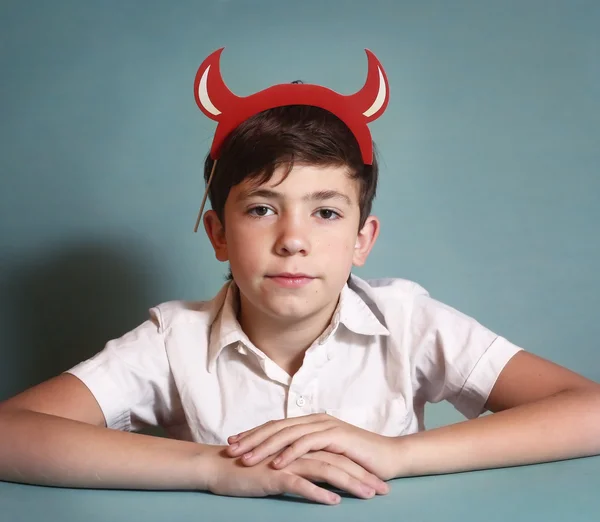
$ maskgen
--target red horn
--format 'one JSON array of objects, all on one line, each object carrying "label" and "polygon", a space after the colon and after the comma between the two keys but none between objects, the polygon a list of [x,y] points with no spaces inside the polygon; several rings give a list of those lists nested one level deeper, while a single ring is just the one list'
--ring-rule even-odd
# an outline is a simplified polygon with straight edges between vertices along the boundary
[{"label": "red horn", "polygon": [[347,97],[351,105],[357,107],[365,118],[367,123],[377,119],[386,109],[389,99],[389,85],[385,71],[376,56],[369,50],[365,49],[368,59],[368,72],[366,81],[362,89],[355,94]]},{"label": "red horn", "polygon": [[220,70],[220,56],[224,48],[221,48],[209,55],[200,66],[197,72],[194,85],[195,100],[199,107],[206,116],[217,121],[221,120],[223,111],[231,111],[240,98],[232,93],[223,81]]}]

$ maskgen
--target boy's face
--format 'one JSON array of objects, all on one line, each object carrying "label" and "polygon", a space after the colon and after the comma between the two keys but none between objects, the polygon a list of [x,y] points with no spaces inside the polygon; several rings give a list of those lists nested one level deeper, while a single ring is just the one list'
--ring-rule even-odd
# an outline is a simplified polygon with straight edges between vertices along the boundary
[{"label": "boy's face", "polygon": [[205,227],[214,248],[217,259],[230,262],[233,277],[242,295],[243,303],[247,303],[257,312],[282,320],[300,320],[330,309],[337,300],[353,266],[363,265],[378,235],[379,225],[377,218],[370,216],[362,229],[358,230],[360,214],[359,203],[359,182],[350,178],[345,167],[319,167],[308,165],[296,165],[283,182],[286,167],[280,167],[266,184],[258,185],[247,179],[230,190],[224,209],[224,229],[214,211],[208,211],[204,218]]}]

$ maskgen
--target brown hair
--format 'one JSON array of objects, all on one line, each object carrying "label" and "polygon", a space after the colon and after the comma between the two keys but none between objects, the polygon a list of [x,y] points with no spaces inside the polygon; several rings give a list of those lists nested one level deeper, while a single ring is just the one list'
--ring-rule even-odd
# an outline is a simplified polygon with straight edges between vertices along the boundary
[{"label": "brown hair", "polygon": [[[338,117],[323,109],[311,106],[292,105],[267,110],[255,115],[242,123],[230,134],[224,143],[210,186],[209,197],[212,208],[224,225],[224,206],[231,188],[246,179],[253,179],[258,185],[268,181],[279,166],[288,164],[288,175],[295,163],[322,166],[347,166],[350,177],[359,181],[360,230],[370,214],[377,187],[378,167],[374,152],[373,165],[364,165],[357,141],[351,131]],[[214,161],[207,154],[204,170],[204,178],[207,183]]]}]

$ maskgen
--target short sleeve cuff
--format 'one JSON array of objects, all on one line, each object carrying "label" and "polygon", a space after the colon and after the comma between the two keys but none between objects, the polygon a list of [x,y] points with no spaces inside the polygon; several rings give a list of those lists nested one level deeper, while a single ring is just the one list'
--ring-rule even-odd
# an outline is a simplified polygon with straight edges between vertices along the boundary
[{"label": "short sleeve cuff", "polygon": [[470,419],[475,418],[482,414],[485,410],[485,404],[501,372],[512,357],[522,349],[502,337],[497,337],[481,357],[473,369],[466,381],[461,391],[455,404],[457,410]]},{"label": "short sleeve cuff", "polygon": [[131,431],[131,421],[130,412],[125,405],[122,397],[119,396],[117,386],[107,386],[107,383],[112,383],[112,377],[106,362],[102,360],[103,353],[101,352],[93,358],[82,362],[65,372],[73,375],[78,378],[86,385],[93,395],[98,403],[104,415],[107,427],[113,429],[123,431]]}]

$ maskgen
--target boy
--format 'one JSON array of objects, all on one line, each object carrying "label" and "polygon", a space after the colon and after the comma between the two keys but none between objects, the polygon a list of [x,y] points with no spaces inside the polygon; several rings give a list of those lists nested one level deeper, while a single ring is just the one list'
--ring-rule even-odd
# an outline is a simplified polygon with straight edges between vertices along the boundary
[{"label": "boy", "polygon": [[[369,75],[364,89],[353,97],[339,97],[318,86],[276,86],[244,100],[229,94],[218,74],[218,51],[202,64],[196,80],[197,100],[204,112],[220,122],[204,171],[212,207],[204,216],[204,225],[218,260],[231,264],[231,279],[211,302],[170,302],[153,308],[149,320],[66,373],[30,389],[0,405],[3,443],[0,447],[0,480],[75,487],[209,490],[217,494],[255,496],[290,492],[328,505],[340,502],[340,496],[316,484],[323,481],[365,499],[387,492],[390,478],[523,464],[600,453],[600,388],[596,383],[524,351],[460,313],[430,298],[417,284],[397,279],[364,281],[350,274],[352,266],[363,266],[379,233],[379,222],[370,212],[377,181],[377,165],[366,123],[385,111],[389,90],[381,64],[369,53]],[[447,399],[471,421],[424,432],[424,404]],[[170,439],[131,433],[147,425],[162,425]],[[485,409],[496,413],[476,419]]]}]

